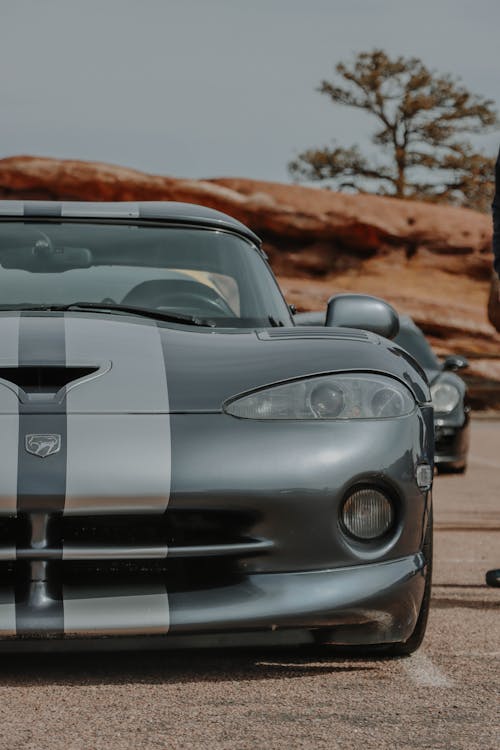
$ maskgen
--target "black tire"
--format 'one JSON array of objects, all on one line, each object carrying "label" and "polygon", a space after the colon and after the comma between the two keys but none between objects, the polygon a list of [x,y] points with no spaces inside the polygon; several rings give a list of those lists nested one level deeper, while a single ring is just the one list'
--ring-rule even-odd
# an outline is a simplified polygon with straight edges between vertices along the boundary
[{"label": "black tire", "polygon": [[405,642],[390,645],[385,653],[391,656],[407,656],[411,654],[419,648],[423,640],[425,634],[430,606],[432,579],[433,547],[433,514],[431,505],[427,527],[422,550],[426,564],[425,584],[424,593],[420,610],[416,624],[412,633]]}]

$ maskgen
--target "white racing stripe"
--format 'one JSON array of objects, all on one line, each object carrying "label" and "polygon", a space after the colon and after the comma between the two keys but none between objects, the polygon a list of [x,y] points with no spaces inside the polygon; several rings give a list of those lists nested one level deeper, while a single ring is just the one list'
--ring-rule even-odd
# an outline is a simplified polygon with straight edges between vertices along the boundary
[{"label": "white racing stripe", "polygon": [[[169,502],[171,475],[171,441],[168,390],[160,332],[156,326],[137,322],[132,318],[105,319],[101,317],[66,315],[66,364],[93,365],[111,364],[100,376],[80,383],[68,391],[66,401],[67,423],[67,460],[65,514],[91,514],[164,513]],[[167,634],[170,622],[169,601],[165,586],[145,582],[139,586],[73,588],[65,586],[63,590],[64,634],[76,636]]]},{"label": "white racing stripe", "polygon": [[24,216],[24,201],[7,200],[9,201],[0,200],[0,215],[11,216]]},{"label": "white racing stripe", "polygon": [[0,354],[0,366],[17,366],[19,357],[19,335],[20,319],[19,314],[11,313],[13,314],[2,314],[0,317],[0,334],[2,342],[2,346]]},{"label": "white racing stripe", "polygon": [[67,414],[67,465],[65,514],[98,514],[163,513],[168,505],[170,490],[170,442],[169,419],[167,415],[117,415]]},{"label": "white racing stripe", "polygon": [[67,469],[65,514],[106,513],[164,513],[169,502],[171,475],[171,444],[168,390],[159,328],[129,319],[106,320],[84,316],[66,316],[66,363],[92,364],[111,363],[111,367],[100,376],[81,383],[67,392]]},{"label": "white racing stripe", "polygon": [[74,413],[169,413],[169,403],[164,361],[159,330],[155,325],[133,317],[87,315],[81,314],[65,316],[66,366],[103,366],[108,371],[98,377],[89,379],[68,391],[66,408],[67,414]]},{"label": "white racing stripe", "polygon": [[111,202],[107,203],[99,202],[76,202],[61,202],[61,216],[97,218],[102,216],[107,217],[138,218],[140,213],[138,204],[129,202]]},{"label": "white racing stripe", "polygon": [[11,514],[15,514],[17,510],[17,484],[18,462],[19,426],[19,418],[18,414],[13,415],[7,414],[1,414],[0,445],[1,467],[0,478],[0,515]]},{"label": "white racing stripe", "polygon": [[64,587],[64,629],[66,635],[81,636],[114,635],[151,635],[166,634],[169,629],[169,610],[168,595],[163,585],[136,587],[129,586],[112,589],[84,589]]},{"label": "white racing stripe", "polygon": [[0,637],[12,636],[16,634],[16,612],[14,590],[0,589]]},{"label": "white racing stripe", "polygon": [[453,683],[447,676],[443,674],[430,658],[423,653],[416,653],[401,663],[404,669],[410,678],[417,686],[426,687],[433,687],[448,688],[452,687]]},{"label": "white racing stripe", "polygon": [[[19,401],[16,387],[9,383],[3,382],[0,386],[0,417],[1,423],[0,436],[1,476],[0,487],[0,515],[16,513],[17,505],[18,442],[19,438]],[[19,315],[0,315],[0,336],[2,343],[0,362],[0,367],[17,367],[19,360]]]}]

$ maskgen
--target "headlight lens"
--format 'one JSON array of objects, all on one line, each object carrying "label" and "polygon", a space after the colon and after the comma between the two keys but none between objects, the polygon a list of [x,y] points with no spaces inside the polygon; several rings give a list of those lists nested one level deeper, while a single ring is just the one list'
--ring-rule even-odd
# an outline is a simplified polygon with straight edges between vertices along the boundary
[{"label": "headlight lens", "polygon": [[387,533],[394,523],[394,510],[391,502],[383,493],[374,489],[368,488],[354,491],[346,500],[342,509],[342,521],[345,528],[350,535],[358,539],[369,541],[380,537]]},{"label": "headlight lens", "polygon": [[457,387],[450,383],[442,382],[438,382],[431,386],[431,393],[432,403],[435,411],[439,413],[450,413],[458,404],[460,400],[460,393]]},{"label": "headlight lens", "polygon": [[322,376],[271,387],[242,397],[231,402],[224,407],[227,413],[237,417],[250,419],[317,420],[383,418],[392,418],[411,413],[416,405],[410,392],[397,381],[382,375],[356,373],[343,375]]}]

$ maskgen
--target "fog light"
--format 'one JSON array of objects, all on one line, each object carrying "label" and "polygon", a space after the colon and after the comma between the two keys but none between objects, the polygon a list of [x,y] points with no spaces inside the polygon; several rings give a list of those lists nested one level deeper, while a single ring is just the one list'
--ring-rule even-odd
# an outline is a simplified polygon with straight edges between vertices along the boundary
[{"label": "fog light", "polygon": [[418,487],[422,490],[429,490],[432,485],[433,477],[433,472],[431,466],[427,464],[419,464],[416,469],[416,479]]},{"label": "fog light", "polygon": [[345,502],[342,511],[342,523],[349,534],[358,539],[369,541],[383,536],[391,527],[394,521],[394,510],[391,502],[381,491],[367,488],[357,490],[350,495]]}]

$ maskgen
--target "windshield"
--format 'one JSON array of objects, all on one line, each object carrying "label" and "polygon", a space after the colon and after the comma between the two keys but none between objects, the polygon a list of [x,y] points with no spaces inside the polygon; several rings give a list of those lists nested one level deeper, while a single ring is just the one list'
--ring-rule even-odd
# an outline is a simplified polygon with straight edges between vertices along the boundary
[{"label": "windshield", "polygon": [[435,370],[440,368],[439,360],[432,350],[423,333],[417,329],[401,327],[399,332],[393,341],[410,353],[423,369],[428,370]]},{"label": "windshield", "polygon": [[275,324],[292,324],[288,308],[267,265],[253,246],[242,238],[227,232],[201,228],[95,223],[10,222],[0,223],[0,307],[64,305],[79,302],[100,303],[104,305],[121,305],[208,319],[220,327],[248,327]]}]

